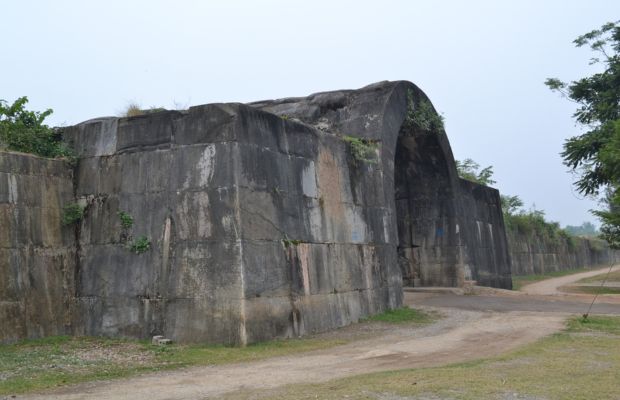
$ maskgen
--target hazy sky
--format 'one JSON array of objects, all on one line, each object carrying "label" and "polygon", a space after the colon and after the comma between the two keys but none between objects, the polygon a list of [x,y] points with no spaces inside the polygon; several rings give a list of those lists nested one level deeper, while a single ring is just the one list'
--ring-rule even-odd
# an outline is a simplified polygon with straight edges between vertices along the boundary
[{"label": "hazy sky", "polygon": [[27,94],[32,109],[54,108],[51,124],[73,124],[98,116],[118,114],[128,102],[135,101],[144,106],[179,108],[212,102],[247,101],[305,95],[320,91],[361,87],[380,80],[410,80],[423,89],[446,118],[446,127],[456,159],[472,158],[484,166],[493,165],[498,187],[502,193],[520,195],[527,204],[545,210],[550,219],[574,225],[594,218],[587,212],[597,204],[580,198],[571,187],[572,178],[558,156],[564,139],[581,132],[571,118],[575,106],[547,89],[543,84],[547,76],[573,80],[596,71],[588,65],[590,52],[573,46],[573,38],[620,17],[620,1],[359,1],[180,1],[34,1],[4,1],[0,13],[0,98],[10,101]]}]

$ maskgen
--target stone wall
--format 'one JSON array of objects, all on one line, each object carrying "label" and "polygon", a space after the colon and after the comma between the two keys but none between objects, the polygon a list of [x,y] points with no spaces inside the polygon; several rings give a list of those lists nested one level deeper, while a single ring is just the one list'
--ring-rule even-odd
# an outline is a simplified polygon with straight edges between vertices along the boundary
[{"label": "stone wall", "polygon": [[[291,337],[347,325],[363,317],[402,305],[402,278],[409,284],[458,286],[470,278],[492,286],[510,287],[510,268],[497,191],[459,180],[446,132],[421,132],[403,123],[412,105],[428,98],[410,82],[383,82],[360,89],[320,93],[306,97],[257,102],[247,105],[235,103],[198,106],[185,111],[165,111],[128,118],[100,118],[64,129],[65,140],[75,149],[79,160],[72,174],[63,162],[19,156],[45,165],[23,168],[17,159],[4,167],[6,208],[8,233],[6,248],[2,273],[12,274],[6,282],[25,282],[17,292],[7,285],[3,322],[19,318],[17,308],[34,327],[1,334],[3,339],[66,332],[77,334],[140,337],[162,334],[177,341],[242,344],[279,337]],[[73,229],[59,226],[60,207],[69,200],[85,205],[84,219]],[[376,143],[375,160],[369,163],[356,158],[349,142],[352,137]],[[33,231],[19,233],[27,214],[18,210],[30,206],[53,210],[33,217]],[[15,188],[45,187],[45,195],[14,197]],[[143,252],[132,251],[132,244],[143,236],[151,246]],[[122,227],[119,212],[133,217],[132,227]],[[58,255],[43,268],[36,257]],[[49,238],[40,240],[38,230],[49,230]],[[29,301],[42,302],[35,308],[27,308]],[[19,185],[19,179],[30,179],[27,184]],[[24,278],[30,269],[34,278]]]},{"label": "stone wall", "polygon": [[72,299],[74,289],[75,243],[75,233],[73,227],[63,227],[61,221],[64,206],[73,202],[72,169],[65,161],[44,159],[29,155],[1,151],[0,156],[0,342],[51,335],[71,333]]},{"label": "stone wall", "polygon": [[475,280],[478,285],[496,287],[508,289],[512,288],[511,267],[511,262],[501,206],[499,190],[471,182],[467,180],[461,179],[460,184],[461,193],[459,201],[459,210],[460,222],[458,230],[466,247],[463,265],[464,280]]},{"label": "stone wall", "polygon": [[605,242],[600,240],[575,237],[568,239],[560,237],[551,239],[545,237],[526,235],[508,230],[508,241],[512,265],[512,271],[514,275],[546,274],[550,272],[580,268],[590,268],[607,266],[611,263],[620,261],[620,255],[618,251],[611,250]]},{"label": "stone wall", "polygon": [[[394,228],[384,196],[382,168],[356,163],[342,138],[243,104],[195,106],[186,113],[167,112],[126,119],[98,119],[67,129],[66,137],[79,151],[80,159],[76,173],[77,197],[88,204],[80,232],[78,285],[76,333],[143,337],[161,333],[176,340],[245,343],[277,337],[289,337],[346,325],[364,316],[401,305],[401,278],[389,233]],[[140,255],[127,251],[118,211],[132,214],[135,222],[129,235],[150,237],[152,249]]]},{"label": "stone wall", "polygon": [[[380,143],[381,164],[377,167],[384,180],[382,186],[371,181],[361,187],[361,194],[376,187],[383,191],[383,204],[387,208],[386,217],[395,222],[396,230],[389,240],[397,247],[398,261],[406,285],[438,286],[459,286],[466,280],[478,280],[482,284],[506,288],[511,288],[510,265],[498,192],[493,189],[463,182],[458,175],[446,132],[424,132],[403,124],[410,98],[417,104],[421,101],[430,101],[422,91],[409,82],[382,82],[354,91],[341,91],[321,93],[307,97],[261,102],[251,105],[288,118],[295,118],[322,131],[363,138]],[[484,232],[480,235],[477,228],[484,223]]]}]

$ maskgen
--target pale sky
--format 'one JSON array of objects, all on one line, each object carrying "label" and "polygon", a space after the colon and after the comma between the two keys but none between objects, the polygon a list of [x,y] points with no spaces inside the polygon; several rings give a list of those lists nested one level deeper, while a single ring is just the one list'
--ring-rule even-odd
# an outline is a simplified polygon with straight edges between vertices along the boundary
[{"label": "pale sky", "polygon": [[54,109],[50,125],[71,125],[95,117],[118,114],[131,100],[145,107],[158,106],[172,109],[213,102],[238,102],[306,95],[321,91],[356,88],[381,80],[409,80],[421,87],[445,117],[447,131],[456,159],[472,158],[483,166],[494,165],[496,186],[503,193],[520,196],[529,205],[545,210],[549,219],[573,225],[596,220],[587,212],[597,204],[574,193],[571,176],[559,157],[564,139],[580,133],[571,117],[576,106],[548,90],[543,83],[547,77],[575,80],[596,71],[588,65],[590,51],[573,47],[572,39],[609,21],[620,20],[620,1],[526,1],[316,1],[182,1],[61,1],[4,1],[0,10],[0,98],[11,101],[26,94],[31,110]]}]

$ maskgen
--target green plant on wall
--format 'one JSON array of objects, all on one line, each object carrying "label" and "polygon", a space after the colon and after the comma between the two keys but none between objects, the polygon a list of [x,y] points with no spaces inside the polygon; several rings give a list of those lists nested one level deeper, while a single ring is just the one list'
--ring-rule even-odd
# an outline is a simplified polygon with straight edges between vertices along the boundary
[{"label": "green plant on wall", "polygon": [[407,96],[408,105],[407,114],[405,120],[405,125],[407,128],[420,130],[425,132],[434,133],[442,133],[444,130],[444,117],[436,112],[428,99],[422,99],[416,105],[413,93],[410,89]]},{"label": "green plant on wall", "polygon": [[76,203],[72,203],[63,207],[62,222],[63,225],[70,225],[74,224],[78,222],[83,218],[84,212],[84,207],[83,207]]},{"label": "green plant on wall", "polygon": [[118,215],[121,222],[121,225],[123,229],[130,229],[133,225],[134,220],[132,216],[126,212],[122,211],[118,211]]},{"label": "green plant on wall", "polygon": [[146,235],[142,235],[134,240],[133,239],[130,231],[133,226],[134,222],[134,218],[128,213],[124,211],[118,211],[117,214],[119,218],[122,229],[120,241],[130,251],[136,254],[140,254],[145,252],[149,250],[151,246],[151,243],[149,239]]},{"label": "green plant on wall", "polygon": [[150,240],[149,240],[147,236],[143,235],[139,236],[136,240],[131,242],[128,247],[129,247],[130,251],[136,254],[140,254],[145,252],[149,250],[151,246]]},{"label": "green plant on wall", "polygon": [[377,157],[378,142],[368,139],[364,139],[351,136],[344,136],[343,140],[348,143],[352,154],[355,160],[365,163],[371,164],[375,164],[378,162]]}]

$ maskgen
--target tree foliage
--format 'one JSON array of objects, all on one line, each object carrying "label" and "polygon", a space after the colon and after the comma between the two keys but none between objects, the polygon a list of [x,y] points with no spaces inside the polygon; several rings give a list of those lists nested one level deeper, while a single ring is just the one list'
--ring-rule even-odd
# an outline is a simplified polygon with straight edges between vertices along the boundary
[{"label": "tree foliage", "polygon": [[548,78],[545,83],[549,88],[576,103],[578,106],[573,115],[577,123],[588,129],[584,134],[572,137],[566,141],[561,154],[566,165],[578,174],[575,186],[581,194],[595,196],[605,192],[606,209],[593,212],[602,220],[601,235],[612,247],[620,248],[620,25],[620,21],[606,23],[600,28],[580,36],[573,41],[577,47],[589,46],[595,55],[589,63],[601,66],[601,71],[590,76],[568,83],[556,78]]},{"label": "tree foliage", "polygon": [[575,236],[596,237],[601,233],[597,229],[595,225],[590,222],[583,222],[581,225],[577,226],[568,225],[564,228],[567,232]]},{"label": "tree foliage", "polygon": [[510,215],[514,215],[524,204],[520,197],[516,195],[513,196],[509,195],[500,195],[501,203],[501,207],[504,214]]},{"label": "tree foliage", "polygon": [[52,113],[51,109],[41,112],[26,110],[25,106],[28,101],[27,97],[20,97],[14,103],[9,105],[6,101],[0,99],[0,145],[10,150],[34,154],[45,157],[66,157],[71,155],[69,150],[62,141],[61,133],[45,124],[44,120]]},{"label": "tree foliage", "polygon": [[460,177],[467,180],[480,184],[487,186],[497,183],[492,179],[493,171],[493,166],[488,166],[484,168],[480,169],[480,165],[473,160],[468,158],[463,161],[455,160],[456,164],[457,171]]}]

